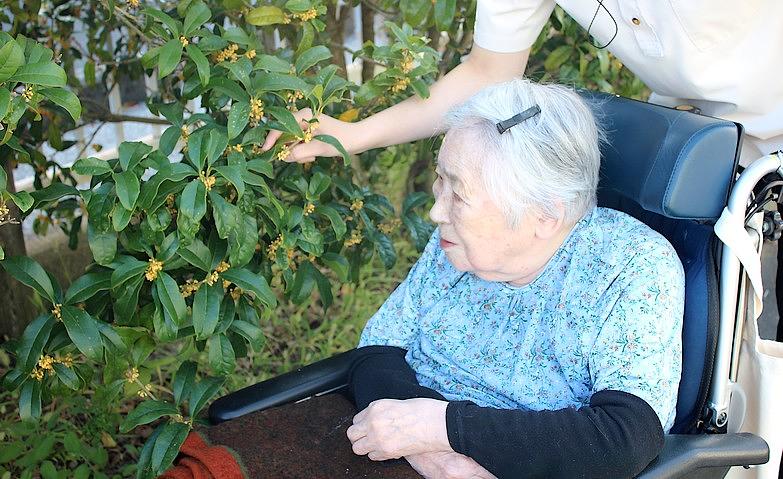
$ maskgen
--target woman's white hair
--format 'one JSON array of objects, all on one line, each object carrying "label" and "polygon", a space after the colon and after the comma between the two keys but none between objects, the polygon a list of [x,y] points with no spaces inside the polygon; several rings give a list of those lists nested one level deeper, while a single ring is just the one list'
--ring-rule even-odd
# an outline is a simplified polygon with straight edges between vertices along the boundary
[{"label": "woman's white hair", "polygon": [[[491,198],[502,211],[511,227],[517,226],[525,210],[531,207],[552,218],[561,218],[568,223],[577,221],[595,206],[600,164],[599,144],[604,138],[589,106],[575,91],[565,86],[550,84],[537,84],[524,79],[516,79],[509,82],[485,88],[447,114],[444,125],[451,134],[469,135],[462,138],[464,144],[473,145],[473,151],[467,153],[475,158],[471,161],[462,154],[453,156],[457,170],[477,169]],[[501,135],[495,125],[535,105],[540,108],[540,113],[514,126]]]}]

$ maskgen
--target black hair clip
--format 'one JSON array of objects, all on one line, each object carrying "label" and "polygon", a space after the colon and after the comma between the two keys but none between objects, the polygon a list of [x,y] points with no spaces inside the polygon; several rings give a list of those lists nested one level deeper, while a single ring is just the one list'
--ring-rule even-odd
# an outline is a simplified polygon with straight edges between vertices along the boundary
[{"label": "black hair clip", "polygon": [[509,129],[541,112],[540,108],[536,104],[522,112],[506,120],[500,122],[496,124],[496,126],[500,134],[504,133]]}]

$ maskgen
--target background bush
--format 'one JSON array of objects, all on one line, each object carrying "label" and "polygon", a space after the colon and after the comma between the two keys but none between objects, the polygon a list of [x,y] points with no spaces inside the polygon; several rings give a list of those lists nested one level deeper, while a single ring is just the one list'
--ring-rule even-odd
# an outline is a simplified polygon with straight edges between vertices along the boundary
[{"label": "background bush", "polygon": [[[334,138],[313,136],[315,121],[302,130],[290,111],[306,107],[353,122],[414,94],[427,97],[430,83],[456,65],[471,46],[474,2],[446,0],[365,1],[341,4],[302,0],[251,5],[239,0],[195,0],[147,5],[131,2],[64,1],[53,6],[51,22],[39,22],[40,2],[6,2],[3,20],[14,35],[0,35],[0,116],[2,120],[0,226],[7,229],[31,211],[54,220],[75,244],[84,228],[95,261],[69,285],[60,285],[37,263],[25,255],[8,255],[0,265],[35,292],[41,312],[0,357],[6,369],[2,407],[8,427],[0,460],[0,473],[25,477],[104,477],[108,474],[154,477],[169,466],[187,434],[215,394],[353,346],[364,322],[404,274],[433,229],[421,215],[429,202],[430,164],[439,143],[436,139],[367,152],[355,158],[323,159],[306,166],[282,162],[293,143],[322,140],[341,148]],[[100,84],[106,90],[117,77],[155,73],[160,83],[159,96],[148,100],[149,109],[169,123],[156,148],[137,142],[122,143],[116,159],[83,158],[67,169],[43,157],[39,148],[44,142],[60,150],[72,147],[62,133],[86,121],[112,121],[111,113],[80,104],[75,93]],[[528,75],[637,97],[645,95],[644,86],[604,50],[597,50],[575,23],[558,9],[536,43]],[[364,62],[358,84],[345,79],[345,24],[353,8],[361,9],[363,46],[350,54]],[[14,192],[7,174],[18,163],[31,163],[37,174],[34,192]],[[89,43],[74,46],[71,35],[77,18],[87,20]],[[258,148],[271,127],[285,133],[269,153]],[[40,442],[26,424],[32,421],[48,433]],[[76,82],[76,65],[83,65],[85,84]],[[201,106],[197,111],[187,107],[196,98]]]}]

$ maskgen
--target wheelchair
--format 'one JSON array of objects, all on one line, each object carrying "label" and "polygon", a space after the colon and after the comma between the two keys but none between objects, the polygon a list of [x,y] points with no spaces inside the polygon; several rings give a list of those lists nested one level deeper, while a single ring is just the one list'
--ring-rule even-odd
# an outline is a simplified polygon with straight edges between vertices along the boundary
[{"label": "wheelchair", "polygon": [[[743,233],[756,245],[756,255],[764,238],[780,237],[781,221],[764,213],[763,203],[776,198],[773,192],[783,173],[783,155],[765,157],[737,174],[743,127],[736,123],[610,95],[591,92],[580,93],[595,106],[598,119],[607,132],[608,140],[602,147],[602,164],[598,195],[599,204],[629,213],[665,236],[675,248],[683,264],[686,277],[686,291],[683,330],[683,369],[680,381],[675,425],[665,439],[664,450],[637,478],[723,478],[731,467],[764,464],[770,459],[768,443],[752,433],[728,433],[730,391],[737,374],[742,327],[748,308],[748,277],[734,249],[718,240],[713,227],[725,209],[746,219]],[[315,396],[346,391],[348,370],[360,350],[351,350],[216,399],[209,408],[209,419],[213,425],[258,411]]]}]

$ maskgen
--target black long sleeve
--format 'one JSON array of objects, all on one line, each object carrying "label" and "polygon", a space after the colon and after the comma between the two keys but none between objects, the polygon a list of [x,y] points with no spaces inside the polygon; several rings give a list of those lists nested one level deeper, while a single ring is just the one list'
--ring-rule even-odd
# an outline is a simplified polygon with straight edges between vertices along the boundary
[{"label": "black long sleeve", "polygon": [[[663,431],[656,413],[644,400],[624,391],[599,391],[592,396],[590,405],[577,410],[570,408],[554,411],[534,411],[508,410],[480,407],[468,401],[449,402],[446,415],[447,430],[451,447],[457,452],[469,456],[501,479],[543,478],[622,478],[635,476],[660,453],[663,445]],[[404,399],[424,397],[446,400],[438,392],[418,384],[415,374],[405,360],[406,349],[388,346],[370,346],[363,349],[366,353],[354,363],[349,375],[349,389],[360,411],[376,399]]]},{"label": "black long sleeve", "polygon": [[445,400],[444,396],[433,390],[419,385],[414,372],[405,360],[406,350],[398,347],[388,346],[368,346],[359,349],[364,353],[355,360],[349,372],[349,392],[353,398],[358,410],[363,410],[372,402],[379,399],[397,399],[428,398]]},{"label": "black long sleeve", "polygon": [[466,401],[448,403],[446,416],[449,441],[455,451],[470,457],[500,478],[623,478],[636,476],[659,454],[663,446],[663,430],[655,411],[642,399],[622,391],[607,390],[595,393],[591,398],[590,405],[579,409],[568,408],[554,411],[535,411],[507,410],[481,407]]}]

